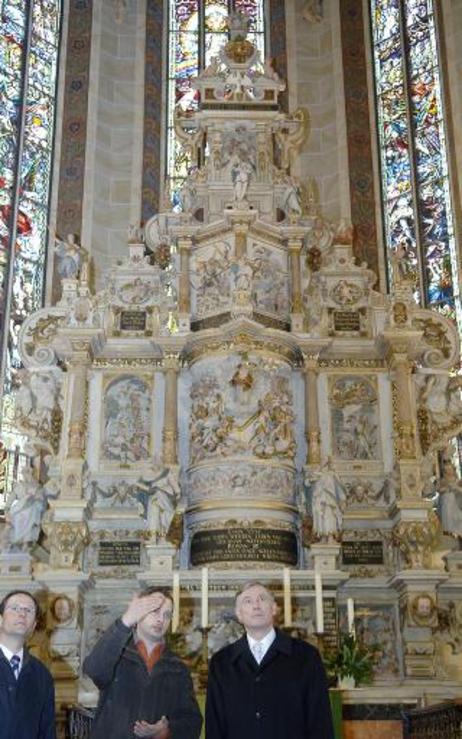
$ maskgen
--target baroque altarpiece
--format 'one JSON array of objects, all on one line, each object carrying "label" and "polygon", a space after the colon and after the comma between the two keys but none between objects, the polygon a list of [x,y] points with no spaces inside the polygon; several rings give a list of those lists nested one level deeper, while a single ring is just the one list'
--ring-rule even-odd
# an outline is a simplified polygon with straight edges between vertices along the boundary
[{"label": "baroque altarpiece", "polygon": [[284,85],[269,63],[263,64],[237,22],[225,47],[195,81],[201,102],[197,112],[175,115],[176,137],[197,163],[184,183],[179,207],[164,206],[143,228],[129,227],[126,257],[109,267],[102,290],[93,291],[88,255],[70,238],[58,255],[62,293],[58,303],[31,314],[21,330],[22,383],[15,400],[17,428],[29,438],[36,465],[13,487],[0,562],[3,583],[44,591],[47,608],[46,640],[35,644],[55,673],[60,698],[92,703],[95,688],[80,674],[83,658],[140,584],[179,585],[180,607],[174,645],[199,672],[205,656],[236,637],[240,629],[232,617],[234,594],[239,584],[256,576],[282,595],[283,571],[290,576],[287,627],[325,646],[347,627],[347,599],[354,602],[354,627],[367,642],[381,645],[370,696],[388,684],[387,695],[414,700],[425,692],[436,698],[458,693],[456,658],[462,647],[462,557],[457,538],[462,526],[456,515],[461,488],[451,457],[451,441],[462,429],[462,406],[458,376],[459,344],[455,324],[437,313],[417,307],[413,297],[414,280],[398,250],[393,257],[393,283],[389,296],[375,291],[376,274],[354,258],[352,225],[332,222],[319,209],[315,190],[297,181],[290,171],[309,130],[309,111],[282,112],[278,101]]}]

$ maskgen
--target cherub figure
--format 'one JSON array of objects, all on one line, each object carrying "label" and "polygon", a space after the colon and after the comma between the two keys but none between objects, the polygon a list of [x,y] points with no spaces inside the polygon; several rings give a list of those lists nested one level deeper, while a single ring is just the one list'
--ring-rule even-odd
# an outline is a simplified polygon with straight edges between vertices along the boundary
[{"label": "cherub figure", "polygon": [[65,241],[57,236],[55,246],[55,252],[57,256],[57,272],[61,279],[78,279],[83,266],[88,262],[88,255],[85,249],[77,242],[74,234],[68,234]]}]

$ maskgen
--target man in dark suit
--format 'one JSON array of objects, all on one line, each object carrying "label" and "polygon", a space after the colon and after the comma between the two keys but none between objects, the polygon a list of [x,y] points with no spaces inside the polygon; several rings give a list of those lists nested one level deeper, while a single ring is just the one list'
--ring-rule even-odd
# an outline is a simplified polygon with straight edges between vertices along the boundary
[{"label": "man in dark suit", "polygon": [[325,673],[318,650],[301,640],[291,638],[273,627],[277,606],[271,593],[260,582],[250,582],[243,587],[236,597],[236,615],[247,633],[236,642],[223,648],[213,656],[210,664],[206,708],[206,739],[334,739],[334,734]]},{"label": "man in dark suit", "polygon": [[34,631],[39,613],[38,603],[30,593],[17,589],[7,594],[0,603],[0,739],[56,739],[55,718],[54,686],[51,674],[43,664],[29,653],[25,646],[26,640]]}]

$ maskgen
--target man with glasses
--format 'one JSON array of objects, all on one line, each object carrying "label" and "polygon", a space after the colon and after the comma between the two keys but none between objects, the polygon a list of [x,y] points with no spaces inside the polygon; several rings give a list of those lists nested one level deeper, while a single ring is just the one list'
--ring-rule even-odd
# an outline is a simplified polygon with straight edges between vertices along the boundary
[{"label": "man with glasses", "polygon": [[0,739],[56,739],[54,689],[52,677],[47,668],[26,649],[25,642],[34,631],[39,614],[39,607],[35,597],[26,591],[16,590],[8,593],[0,603]]},{"label": "man with glasses", "polygon": [[165,636],[170,624],[173,606],[171,596],[154,587],[150,587],[133,597],[124,613],[100,638],[84,662],[83,670],[93,681],[100,691],[97,713],[91,739],[125,739],[132,736],[153,739],[199,739],[202,721],[187,666],[165,646]]}]

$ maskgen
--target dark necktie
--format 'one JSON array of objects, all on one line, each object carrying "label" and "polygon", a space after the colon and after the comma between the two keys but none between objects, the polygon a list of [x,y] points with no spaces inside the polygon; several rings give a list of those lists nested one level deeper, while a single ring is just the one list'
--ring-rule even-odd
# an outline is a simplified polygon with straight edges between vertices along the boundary
[{"label": "dark necktie", "polygon": [[15,678],[17,679],[19,675],[20,658],[18,655],[14,654],[11,658],[10,660],[10,664],[14,674]]}]

